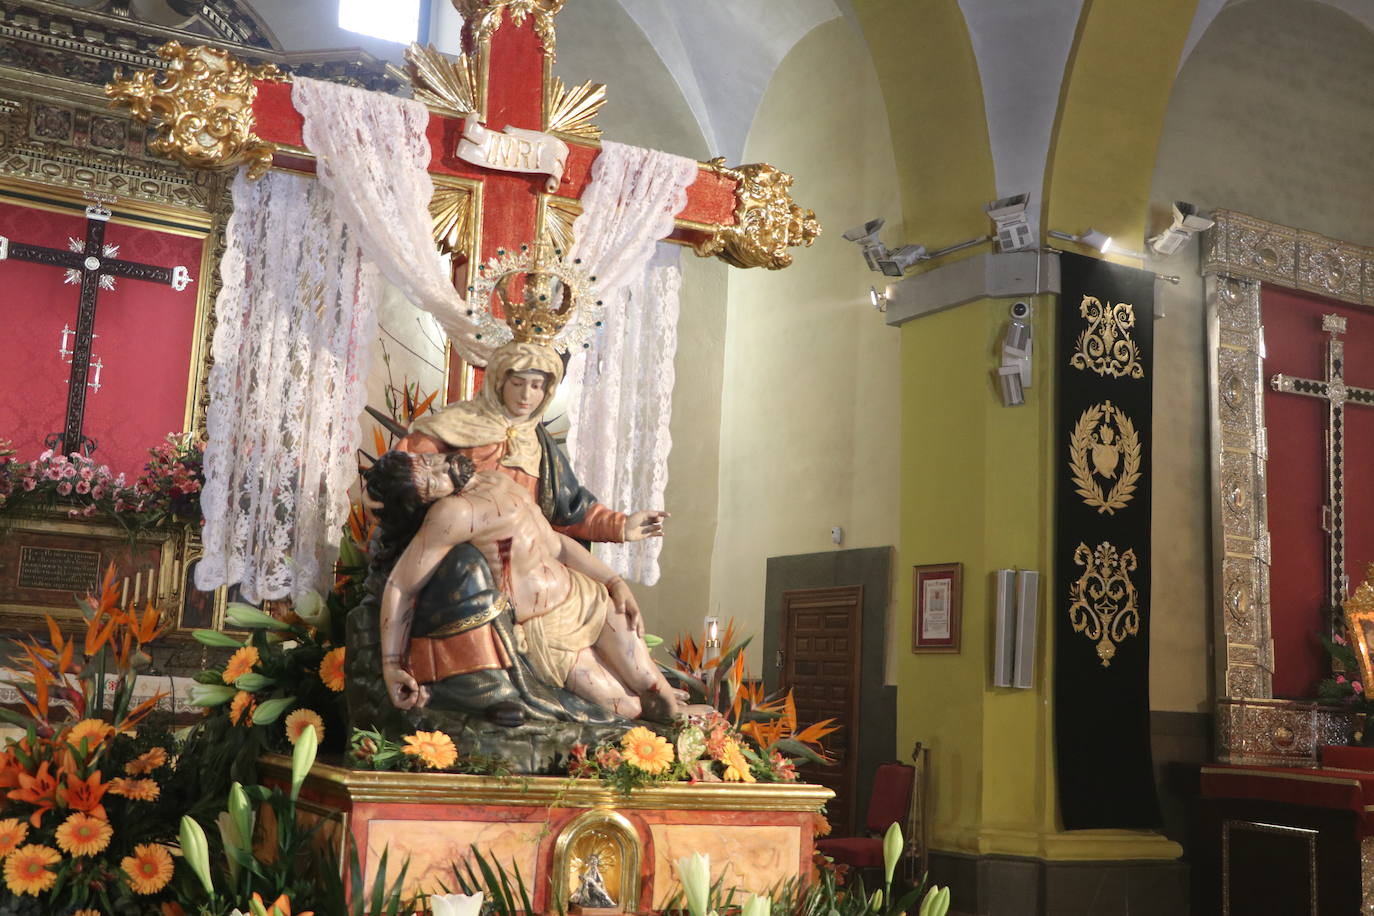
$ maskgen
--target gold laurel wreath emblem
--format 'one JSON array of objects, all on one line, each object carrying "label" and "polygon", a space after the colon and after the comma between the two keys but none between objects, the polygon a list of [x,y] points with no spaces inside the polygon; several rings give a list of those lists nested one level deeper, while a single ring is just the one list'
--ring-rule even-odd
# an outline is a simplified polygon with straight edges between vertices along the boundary
[{"label": "gold laurel wreath emblem", "polygon": [[[1123,509],[1132,499],[1140,476],[1141,450],[1139,436],[1133,424],[1121,409],[1107,401],[1087,408],[1077,422],[1070,436],[1070,456],[1069,465],[1076,491],[1088,506],[1096,508],[1099,514],[1114,514],[1119,509]],[[1114,419],[1120,435],[1120,449],[1123,459],[1121,472],[1111,490],[1104,493],[1089,464],[1088,453],[1092,445],[1091,435],[1104,417]]]}]

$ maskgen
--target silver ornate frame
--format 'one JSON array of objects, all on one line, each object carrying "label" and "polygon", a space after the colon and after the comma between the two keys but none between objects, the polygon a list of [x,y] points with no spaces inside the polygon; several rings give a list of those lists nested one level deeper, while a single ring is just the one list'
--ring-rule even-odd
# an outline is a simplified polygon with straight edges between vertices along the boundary
[{"label": "silver ornate frame", "polygon": [[1228,210],[1217,210],[1214,227],[1203,238],[1202,265],[1206,291],[1211,402],[1213,565],[1217,756],[1222,762],[1313,764],[1319,744],[1346,742],[1352,726],[1351,716],[1333,709],[1272,698],[1273,645],[1270,630],[1269,572],[1270,546],[1266,497],[1267,442],[1264,415],[1263,329],[1259,312],[1262,283],[1309,292],[1355,304],[1374,306],[1374,250]]}]

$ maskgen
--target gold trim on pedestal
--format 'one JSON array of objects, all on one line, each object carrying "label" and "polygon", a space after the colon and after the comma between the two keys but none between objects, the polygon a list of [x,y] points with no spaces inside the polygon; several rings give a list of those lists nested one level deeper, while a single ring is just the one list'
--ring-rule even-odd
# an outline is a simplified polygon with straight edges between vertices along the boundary
[{"label": "gold trim on pedestal", "polygon": [[174,40],[160,47],[158,55],[169,63],[165,72],[142,70],[125,79],[119,70],[105,91],[114,107],[127,106],[134,119],[157,128],[148,148],[191,167],[226,168],[247,163],[249,179],[260,178],[270,167],[275,147],[254,135],[253,103],[256,97],[255,79],[285,81],[285,77],[274,64],[249,66],[226,51],[204,46],[184,47]]},{"label": "gold trim on pedestal", "polygon": [[790,193],[791,175],[765,163],[728,168],[719,157],[706,165],[714,171],[737,181],[736,194],[735,225],[715,228],[711,237],[694,248],[701,257],[717,256],[734,266],[745,267],[785,268],[793,262],[789,247],[810,246],[822,231],[813,210],[804,210],[793,202]]},{"label": "gold trim on pedestal", "polygon": [[[834,792],[820,785],[784,783],[763,784],[703,783],[676,783],[640,788],[625,796],[598,781],[544,776],[502,778],[457,774],[422,774],[357,770],[316,762],[307,782],[319,794],[360,803],[406,803],[496,805],[525,807],[695,810],[821,812]],[[265,775],[279,781],[290,780],[290,759],[282,755],[267,755],[260,760]]]}]

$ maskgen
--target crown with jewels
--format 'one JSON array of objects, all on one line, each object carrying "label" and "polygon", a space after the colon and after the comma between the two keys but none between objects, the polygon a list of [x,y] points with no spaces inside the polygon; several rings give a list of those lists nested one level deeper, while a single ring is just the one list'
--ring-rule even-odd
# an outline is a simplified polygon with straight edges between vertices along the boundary
[{"label": "crown with jewels", "polygon": [[[514,340],[550,346],[564,352],[589,348],[592,337],[602,325],[603,302],[596,294],[595,278],[582,267],[580,258],[566,259],[561,248],[522,245],[518,251],[498,249],[496,257],[478,266],[475,279],[468,287],[469,314],[479,325],[477,339],[496,347]],[[522,293],[512,296],[509,288],[516,277],[524,277]],[[505,319],[497,317],[493,310],[492,296],[499,298]]]}]

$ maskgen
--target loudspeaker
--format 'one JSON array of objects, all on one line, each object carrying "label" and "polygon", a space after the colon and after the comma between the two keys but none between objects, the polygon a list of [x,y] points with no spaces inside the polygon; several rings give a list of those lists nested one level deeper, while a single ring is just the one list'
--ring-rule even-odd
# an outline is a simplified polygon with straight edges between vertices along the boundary
[{"label": "loudspeaker", "polygon": [[1021,570],[1017,573],[1016,594],[1016,629],[1013,681],[1016,688],[1031,688],[1034,684],[1034,665],[1036,642],[1038,598],[1040,573],[1033,570]]},{"label": "loudspeaker", "polygon": [[997,587],[996,591],[995,646],[993,672],[993,686],[1012,687],[1015,675],[1015,645],[1017,616],[1014,604],[1016,598],[1015,587],[1016,571],[1008,568],[996,570],[995,575]]}]

